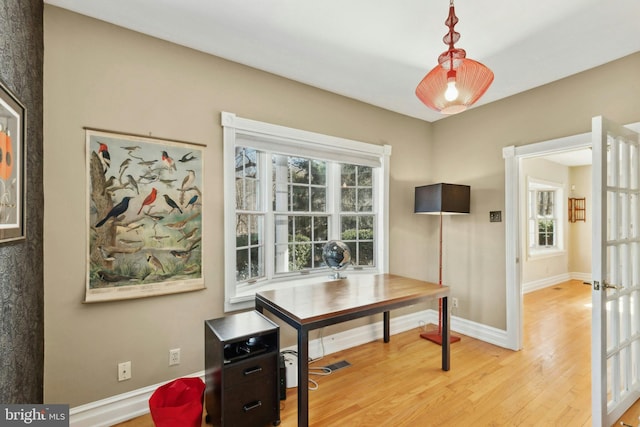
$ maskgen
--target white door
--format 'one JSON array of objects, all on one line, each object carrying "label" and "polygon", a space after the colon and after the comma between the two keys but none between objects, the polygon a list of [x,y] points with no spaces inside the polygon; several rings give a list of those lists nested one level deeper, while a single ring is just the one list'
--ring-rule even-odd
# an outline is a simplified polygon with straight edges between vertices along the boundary
[{"label": "white door", "polygon": [[592,123],[593,147],[593,238],[592,340],[592,426],[611,426],[640,396],[640,163],[639,134],[615,124],[601,117],[594,117]]}]

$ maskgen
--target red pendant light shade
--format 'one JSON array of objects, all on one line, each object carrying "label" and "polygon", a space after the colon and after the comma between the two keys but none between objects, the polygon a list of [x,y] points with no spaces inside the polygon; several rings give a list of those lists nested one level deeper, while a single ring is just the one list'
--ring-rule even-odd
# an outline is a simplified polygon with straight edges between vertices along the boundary
[{"label": "red pendant light shade", "polygon": [[466,58],[466,53],[463,49],[455,48],[454,44],[459,40],[460,34],[454,30],[454,26],[459,22],[454,9],[453,0],[451,0],[448,17],[445,23],[449,28],[449,32],[443,38],[444,43],[448,45],[449,49],[441,54],[438,59],[439,64],[428,73],[418,85],[416,89],[416,95],[428,107],[444,114],[455,114],[463,111],[476,102],[486,91],[494,79],[494,75],[491,70],[479,62]]}]

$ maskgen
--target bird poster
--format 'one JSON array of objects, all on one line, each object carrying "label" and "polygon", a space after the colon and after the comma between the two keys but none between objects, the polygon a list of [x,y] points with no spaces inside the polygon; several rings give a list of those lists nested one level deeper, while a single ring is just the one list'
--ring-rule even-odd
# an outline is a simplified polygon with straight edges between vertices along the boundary
[{"label": "bird poster", "polygon": [[136,298],[205,289],[202,271],[202,180],[203,162],[201,145],[142,136],[122,134],[86,128],[88,191],[88,260],[85,302],[95,302]]},{"label": "bird poster", "polygon": [[24,141],[26,128],[25,121],[25,108],[11,92],[5,86],[0,83],[0,243],[25,239],[24,224],[25,215],[24,196],[24,157],[25,145]]}]

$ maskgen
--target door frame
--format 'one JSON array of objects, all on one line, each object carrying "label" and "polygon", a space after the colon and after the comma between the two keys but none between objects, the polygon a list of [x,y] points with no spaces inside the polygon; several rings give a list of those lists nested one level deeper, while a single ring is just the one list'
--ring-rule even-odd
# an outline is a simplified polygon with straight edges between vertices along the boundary
[{"label": "door frame", "polygon": [[[524,159],[591,147],[592,143],[591,132],[519,146],[509,146],[503,148],[503,157],[505,161],[505,255],[506,277],[506,347],[513,350],[521,350],[523,343],[523,299],[521,277],[521,247],[520,242],[521,236],[520,223],[520,193],[521,163]],[[640,121],[624,126],[640,133]]]}]

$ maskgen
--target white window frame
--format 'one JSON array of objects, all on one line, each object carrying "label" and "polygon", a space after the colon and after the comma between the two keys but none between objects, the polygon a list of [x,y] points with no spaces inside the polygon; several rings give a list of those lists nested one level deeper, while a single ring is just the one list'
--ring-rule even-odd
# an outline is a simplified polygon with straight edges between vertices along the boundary
[{"label": "white window frame", "polygon": [[[527,226],[527,252],[529,258],[539,258],[549,256],[554,256],[564,252],[564,242],[565,224],[567,220],[566,207],[564,200],[565,189],[563,184],[554,182],[541,180],[536,178],[528,177],[527,182],[526,222]],[[539,247],[537,243],[532,244],[531,239],[532,234],[537,240],[537,221],[536,224],[536,230],[532,233],[530,227],[532,218],[529,216],[531,199],[530,194],[532,190],[547,191],[554,191],[555,195],[554,200],[554,217],[556,221],[555,238],[555,245],[548,247]]]},{"label": "white window frame", "polygon": [[[235,146],[242,146],[289,155],[370,166],[377,168],[378,173],[374,183],[377,203],[373,207],[377,220],[375,226],[376,243],[374,248],[376,263],[375,269],[349,269],[347,274],[378,274],[388,272],[388,209],[389,175],[391,145],[379,145],[325,135],[238,117],[234,113],[222,112],[221,121],[223,129],[224,211],[224,235],[225,261],[224,288],[225,312],[247,309],[255,306],[255,291],[302,285],[329,279],[326,272],[284,277],[280,280],[273,280],[252,286],[248,289],[240,289],[236,284],[236,262],[235,258],[236,238],[235,184]],[[267,208],[265,228],[272,223],[269,219],[271,208]],[[337,225],[333,225],[332,234],[329,238],[339,236]],[[270,261],[266,260],[265,268],[270,268]],[[265,241],[265,246],[274,242]]]}]

